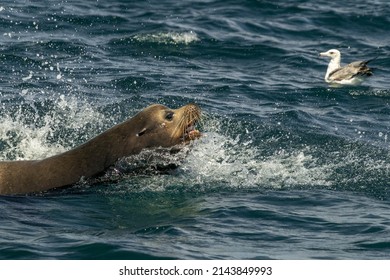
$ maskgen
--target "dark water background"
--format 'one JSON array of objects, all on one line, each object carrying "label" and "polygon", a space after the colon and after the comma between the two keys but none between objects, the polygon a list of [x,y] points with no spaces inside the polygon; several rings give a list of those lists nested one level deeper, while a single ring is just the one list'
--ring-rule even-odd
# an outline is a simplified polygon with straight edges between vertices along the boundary
[{"label": "dark water background", "polygon": [[[390,4],[388,0],[313,1],[234,1],[230,0],[176,1],[1,1],[0,9],[0,160],[11,160],[41,158],[61,152],[80,144],[152,103],[161,103],[174,108],[190,102],[197,102],[206,114],[202,129],[207,135],[192,145],[187,154],[183,153],[169,159],[181,166],[169,174],[155,174],[139,156],[129,160],[144,165],[147,171],[115,181],[94,185],[85,184],[36,196],[0,197],[0,259],[130,259],[147,258],[214,259],[388,259],[390,255],[390,197],[389,186],[390,164],[390,70]],[[328,61],[317,53],[336,47],[342,52],[342,62],[379,57],[370,64],[375,68],[375,75],[358,87],[328,88],[323,79]]]}]

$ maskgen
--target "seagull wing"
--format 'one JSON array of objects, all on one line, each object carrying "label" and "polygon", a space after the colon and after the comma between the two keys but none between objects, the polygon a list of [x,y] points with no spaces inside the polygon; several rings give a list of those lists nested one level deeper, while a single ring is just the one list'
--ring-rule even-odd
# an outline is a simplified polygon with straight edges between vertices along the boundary
[{"label": "seagull wing", "polygon": [[330,73],[328,79],[332,81],[336,81],[349,80],[359,75],[362,76],[366,75],[368,76],[372,75],[372,71],[371,70],[367,65],[368,61],[357,61],[349,64],[343,67],[336,69]]}]

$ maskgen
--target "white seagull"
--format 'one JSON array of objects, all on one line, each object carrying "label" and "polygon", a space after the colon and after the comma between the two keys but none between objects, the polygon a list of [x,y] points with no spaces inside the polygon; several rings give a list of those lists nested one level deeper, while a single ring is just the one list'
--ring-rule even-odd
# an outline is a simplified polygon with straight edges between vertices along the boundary
[{"label": "white seagull", "polygon": [[332,84],[351,85],[358,85],[363,82],[364,78],[372,75],[372,70],[366,65],[373,60],[361,61],[356,61],[342,67],[340,64],[341,60],[341,53],[335,49],[328,50],[330,51],[320,53],[320,56],[327,57],[331,57],[325,76],[325,81]]}]

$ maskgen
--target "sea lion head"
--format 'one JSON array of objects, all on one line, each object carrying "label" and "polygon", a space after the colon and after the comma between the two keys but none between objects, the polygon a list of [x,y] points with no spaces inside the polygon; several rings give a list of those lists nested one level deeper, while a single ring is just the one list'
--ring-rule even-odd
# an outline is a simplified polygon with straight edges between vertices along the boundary
[{"label": "sea lion head", "polygon": [[201,118],[201,111],[198,105],[192,103],[176,109],[171,109],[163,105],[157,104],[152,105],[146,108],[138,114],[138,118],[142,124],[137,132],[136,136],[140,141],[147,142],[146,146],[151,147],[168,147],[189,142],[200,137],[201,133],[194,127]]}]

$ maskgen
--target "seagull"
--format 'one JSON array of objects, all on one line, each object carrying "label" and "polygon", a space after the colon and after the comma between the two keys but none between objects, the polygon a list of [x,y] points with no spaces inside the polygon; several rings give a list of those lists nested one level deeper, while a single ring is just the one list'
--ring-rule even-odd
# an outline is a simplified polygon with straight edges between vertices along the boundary
[{"label": "seagull", "polygon": [[372,75],[372,70],[366,65],[373,60],[361,61],[356,61],[342,67],[340,64],[341,58],[341,52],[335,49],[332,49],[325,52],[320,53],[320,56],[325,57],[331,57],[325,76],[325,81],[330,84],[351,85],[358,85],[362,83],[365,77]]}]

